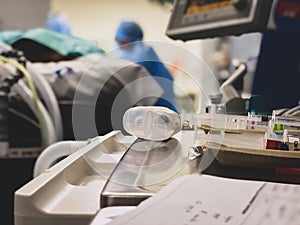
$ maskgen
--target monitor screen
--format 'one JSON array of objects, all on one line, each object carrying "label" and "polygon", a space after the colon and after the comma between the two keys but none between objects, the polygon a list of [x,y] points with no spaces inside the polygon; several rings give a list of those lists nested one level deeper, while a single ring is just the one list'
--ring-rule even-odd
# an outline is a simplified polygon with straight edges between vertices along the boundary
[{"label": "monitor screen", "polygon": [[277,30],[268,30],[263,33],[263,37],[260,52],[252,86],[252,96],[254,96],[253,100],[250,101],[250,109],[255,110],[255,100],[257,97],[265,99],[264,108],[269,107],[270,110],[276,109],[291,108],[298,105],[300,98],[300,34],[300,30],[290,29],[279,29]]},{"label": "monitor screen", "polygon": [[173,39],[177,39],[185,41],[203,38],[211,38],[229,35],[238,35],[252,32],[263,31],[266,27],[273,0],[225,0],[175,0],[166,33],[166,35]]}]

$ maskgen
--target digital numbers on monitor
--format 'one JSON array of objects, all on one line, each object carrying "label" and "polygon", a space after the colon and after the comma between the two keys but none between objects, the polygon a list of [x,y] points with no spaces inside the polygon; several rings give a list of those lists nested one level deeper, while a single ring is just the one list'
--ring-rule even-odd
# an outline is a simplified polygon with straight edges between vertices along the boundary
[{"label": "digital numbers on monitor", "polygon": [[230,0],[213,0],[209,1],[201,0],[190,0],[187,5],[185,13],[186,15],[190,15],[190,14],[203,12],[207,11],[224,7],[232,5],[232,1]]}]

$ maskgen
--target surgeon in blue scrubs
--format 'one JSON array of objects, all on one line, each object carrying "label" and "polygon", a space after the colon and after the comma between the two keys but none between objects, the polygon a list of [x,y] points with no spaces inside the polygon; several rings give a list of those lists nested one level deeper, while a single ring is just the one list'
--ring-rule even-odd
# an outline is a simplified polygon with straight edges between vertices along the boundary
[{"label": "surgeon in blue scrubs", "polygon": [[143,43],[143,31],[139,25],[135,21],[123,20],[119,25],[116,32],[115,39],[119,47],[116,51],[114,51],[113,55],[120,58],[134,62],[145,67],[148,71],[155,79],[164,91],[162,96],[158,100],[155,104],[155,106],[163,106],[168,108],[178,113],[175,103],[175,97],[173,87],[174,80],[173,77],[167,68],[165,67],[152,47]]}]

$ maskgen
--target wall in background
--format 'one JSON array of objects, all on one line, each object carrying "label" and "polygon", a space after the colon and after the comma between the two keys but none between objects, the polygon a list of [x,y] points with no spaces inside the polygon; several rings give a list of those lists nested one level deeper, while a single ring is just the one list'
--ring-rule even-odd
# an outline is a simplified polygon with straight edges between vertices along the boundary
[{"label": "wall in background", "polygon": [[43,26],[47,17],[47,13],[50,8],[50,0],[0,0],[0,30],[14,30],[34,28]]}]

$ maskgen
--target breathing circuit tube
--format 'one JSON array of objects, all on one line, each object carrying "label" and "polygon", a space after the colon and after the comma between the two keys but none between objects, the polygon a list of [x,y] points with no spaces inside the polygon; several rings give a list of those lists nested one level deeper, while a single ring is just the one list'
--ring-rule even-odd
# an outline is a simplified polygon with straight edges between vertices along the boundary
[{"label": "breathing circuit tube", "polygon": [[34,83],[36,86],[37,90],[41,96],[41,97],[44,101],[46,106],[53,121],[57,138],[58,142],[59,141],[63,139],[63,130],[61,113],[60,111],[58,102],[56,96],[53,91],[53,90],[48,82],[43,76],[38,74],[33,67],[31,63],[27,63],[27,67],[28,71],[31,75]]},{"label": "breathing circuit tube", "polygon": [[[49,116],[48,112],[40,100],[37,100],[37,105],[39,109],[41,114],[41,118],[43,126],[43,133],[48,135],[44,135],[44,145],[41,145],[43,149],[48,146],[56,142],[57,138],[55,133],[55,129],[52,121],[50,116]],[[20,80],[18,83],[13,86],[13,88],[21,97],[31,109],[36,115],[37,113],[35,103],[33,100],[33,94],[24,82],[24,81]]]},{"label": "breathing circuit tube", "polygon": [[85,141],[63,141],[55,143],[54,144],[47,147],[38,157],[35,164],[33,172],[33,177],[35,177],[39,175],[45,171],[45,170],[50,168],[56,161],[57,160],[63,157],[69,156],[71,154],[90,143],[90,139]]},{"label": "breathing circuit tube", "polygon": [[[20,72],[22,73],[26,80],[29,87],[29,89],[25,84],[21,82],[16,88],[18,90],[19,94],[23,96],[23,100],[29,105],[35,114],[38,120],[39,126],[41,131],[42,141],[42,149],[51,144],[57,140],[54,129],[52,121],[47,111],[43,106],[43,105],[39,100],[35,87],[30,74],[23,65],[15,60],[9,58],[10,54],[11,56],[16,57],[15,51],[4,54],[9,56],[7,57],[0,54],[0,61],[11,64],[13,66]],[[30,98],[32,100],[29,102]],[[25,61],[22,62],[25,64]]]}]

